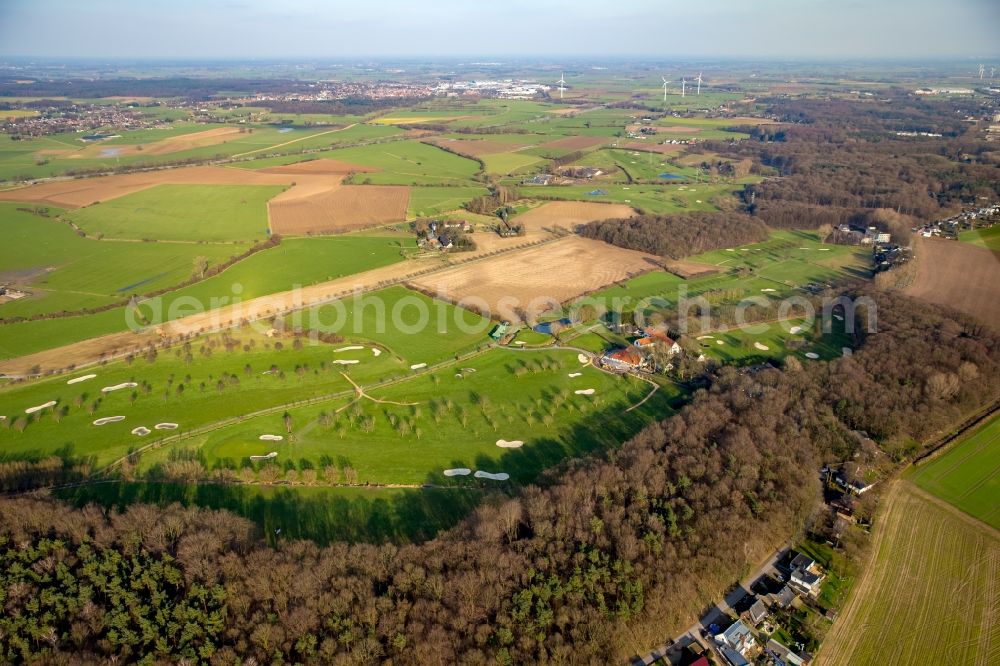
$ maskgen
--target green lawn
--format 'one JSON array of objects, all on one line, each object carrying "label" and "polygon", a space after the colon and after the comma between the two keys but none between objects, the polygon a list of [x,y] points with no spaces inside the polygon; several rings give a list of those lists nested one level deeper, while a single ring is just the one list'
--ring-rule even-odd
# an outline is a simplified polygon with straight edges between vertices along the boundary
[{"label": "green lawn", "polygon": [[1000,504],[997,500],[1000,495],[1000,417],[995,417],[942,455],[925,464],[916,467],[909,475],[910,479],[923,489],[943,499],[976,518],[1000,530]]},{"label": "green lawn", "polygon": [[[277,451],[276,464],[285,465],[290,459],[298,469],[335,467],[355,469],[358,483],[383,483],[493,486],[496,482],[442,475],[444,469],[461,468],[509,473],[512,479],[525,482],[559,460],[599,448],[614,446],[647,416],[638,412],[626,413],[623,408],[637,402],[649,392],[649,386],[637,380],[610,375],[592,367],[581,367],[574,351],[492,351],[386,387],[367,390],[373,398],[388,401],[380,404],[365,399],[346,409],[344,400],[290,410],[294,441],[262,442],[257,439],[261,433],[286,432],[282,414],[259,417],[172,445],[172,449],[189,449],[209,467],[241,468],[250,464],[248,456]],[[171,457],[167,447],[143,458],[143,467],[149,469]],[[522,449],[499,448],[495,443],[499,438],[524,441]],[[366,350],[341,354],[345,358],[366,358]],[[575,395],[577,389],[595,389],[595,395]],[[669,396],[659,396],[661,414]],[[583,372],[581,377],[569,378],[570,372]],[[583,427],[601,421],[602,428]]]},{"label": "green lawn", "polygon": [[489,191],[485,187],[462,186],[453,187],[435,186],[421,186],[419,187],[411,187],[407,215],[411,217],[424,217],[438,215],[459,209],[466,203],[476,197],[488,195]]},{"label": "green lawn", "polygon": [[109,238],[190,241],[241,241],[265,239],[269,234],[266,202],[285,188],[277,186],[204,185],[159,185],[154,187],[80,209],[66,215],[93,236],[101,234]]},{"label": "green lawn", "polygon": [[527,168],[542,161],[541,157],[524,152],[513,151],[492,154],[481,157],[484,162],[488,173],[501,174],[505,175],[525,170]]},{"label": "green lawn", "polygon": [[969,230],[959,234],[959,240],[970,243],[996,251],[1000,251],[1000,224],[997,224],[992,227]]},{"label": "green lawn", "polygon": [[[732,184],[658,185],[625,185],[594,181],[587,185],[545,186],[526,186],[521,189],[522,196],[550,199],[626,203],[647,213],[663,214],[700,211],[713,211],[718,209],[712,202],[717,197],[733,197],[739,187]],[[590,194],[599,190],[605,192],[600,194]]]}]

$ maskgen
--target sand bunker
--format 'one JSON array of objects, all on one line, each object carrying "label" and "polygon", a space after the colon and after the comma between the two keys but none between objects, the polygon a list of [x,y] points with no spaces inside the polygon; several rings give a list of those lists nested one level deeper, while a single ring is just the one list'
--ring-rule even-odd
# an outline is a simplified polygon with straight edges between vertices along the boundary
[{"label": "sand bunker", "polygon": [[580,372],[576,372],[572,373],[567,374],[570,378],[574,378],[582,376],[582,373]]},{"label": "sand bunker", "polygon": [[790,328],[789,332],[792,334],[797,334],[801,332],[803,327],[799,326],[794,326]]},{"label": "sand bunker", "polygon": [[347,365],[358,364],[359,362],[358,360],[342,359],[332,360],[332,364],[343,365]]},{"label": "sand bunker", "polygon": [[830,248],[819,248],[818,251],[830,251]]},{"label": "sand bunker", "polygon": [[374,356],[376,357],[380,356],[382,352],[380,349],[376,348],[373,347],[371,350]]},{"label": "sand bunker", "polygon": [[763,344],[759,342],[755,342],[754,345],[755,348],[762,351],[769,351],[770,349],[768,346]]},{"label": "sand bunker", "polygon": [[427,363],[419,363],[415,364],[412,364],[410,367],[411,370],[415,370],[425,368],[427,367]]},{"label": "sand bunker", "polygon": [[467,374],[475,373],[477,369],[473,368],[463,368],[462,371],[464,373],[469,373]]},{"label": "sand bunker", "polygon": [[127,388],[134,388],[138,386],[138,384],[134,382],[126,382],[115,385],[102,388],[101,391],[103,393],[107,393]]},{"label": "sand bunker", "polygon": [[810,359],[818,359],[820,358],[819,354],[818,354],[814,352],[807,352],[806,351],[805,356]]},{"label": "sand bunker", "polygon": [[725,343],[725,341],[721,340],[716,340],[716,344],[719,345],[724,345]]},{"label": "sand bunker", "polygon": [[525,345],[528,344],[524,341],[517,341],[513,344],[518,345]]},{"label": "sand bunker", "polygon": [[277,435],[267,434],[259,436],[259,440],[264,441],[282,441],[284,436]]},{"label": "sand bunker", "polygon": [[710,335],[701,335],[703,336],[699,336],[696,338],[697,340],[714,339],[714,336]]},{"label": "sand bunker", "polygon": [[357,350],[361,350],[365,347],[358,345],[348,346],[344,347],[334,350],[335,353],[339,353],[343,352]]},{"label": "sand bunker", "polygon": [[154,429],[159,430],[173,430],[178,428],[178,424],[174,423],[159,423],[154,426]]},{"label": "sand bunker", "polygon": [[143,426],[135,427],[131,432],[131,434],[139,436],[144,436],[149,435],[151,431],[147,428]]},{"label": "sand bunker", "polygon": [[31,414],[53,406],[57,404],[57,400],[52,400],[40,405],[28,408],[25,411],[26,414]]},{"label": "sand bunker", "polygon": [[447,469],[443,471],[444,476],[450,477],[459,476],[463,476],[471,474],[471,470],[467,468],[455,468],[453,469]]},{"label": "sand bunker", "polygon": [[505,473],[491,473],[483,471],[476,471],[474,475],[475,478],[496,480],[499,481],[505,481],[509,479],[509,474]]},{"label": "sand bunker", "polygon": [[109,417],[104,417],[93,421],[93,425],[97,426],[101,426],[110,423],[119,422],[125,420],[125,416],[113,416]]},{"label": "sand bunker", "polygon": [[278,456],[278,452],[272,451],[265,455],[253,455],[249,456],[251,462],[255,462],[272,459]]},{"label": "sand bunker", "polygon": [[83,376],[71,379],[66,382],[69,385],[76,384],[96,377],[96,374],[89,374]]},{"label": "sand bunker", "polygon": [[772,288],[762,288],[761,290],[762,292],[771,293],[775,292],[776,290]]},{"label": "sand bunker", "polygon": [[579,354],[578,355],[578,361],[581,363],[585,364],[589,362],[589,358],[586,354],[581,353]]},{"label": "sand bunker", "polygon": [[519,440],[513,440],[509,441],[504,439],[499,439],[496,443],[497,446],[501,448],[519,448],[523,446],[523,441]]},{"label": "sand bunker", "polygon": [[591,388],[589,389],[583,389],[577,390],[576,389],[575,394],[580,395],[592,395],[595,393],[595,389]]}]

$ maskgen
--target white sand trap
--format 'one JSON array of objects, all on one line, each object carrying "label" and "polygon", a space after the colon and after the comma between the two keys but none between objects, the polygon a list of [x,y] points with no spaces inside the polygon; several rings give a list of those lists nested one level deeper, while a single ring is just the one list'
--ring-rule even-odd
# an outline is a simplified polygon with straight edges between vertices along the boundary
[{"label": "white sand trap", "polygon": [[818,354],[814,352],[807,352],[806,351],[805,356],[810,359],[818,359],[820,358],[819,354]]},{"label": "white sand trap", "polygon": [[789,332],[792,334],[797,334],[801,332],[803,327],[799,326],[794,326],[790,328]]},{"label": "white sand trap", "polygon": [[511,440],[499,439],[496,443],[497,446],[501,448],[519,448],[523,446],[523,441],[519,440]]},{"label": "white sand trap", "polygon": [[845,357],[849,357],[853,355],[853,350],[849,347],[842,347],[842,355]]},{"label": "white sand trap", "polygon": [[702,200],[696,200],[696,203],[703,203]]},{"label": "white sand trap", "polygon": [[710,335],[701,335],[703,336],[699,336],[696,338],[697,340],[714,339],[714,336]]},{"label": "white sand trap", "polygon": [[159,423],[154,426],[154,429],[159,430],[173,430],[178,428],[178,423]]},{"label": "white sand trap", "polygon": [[759,342],[755,342],[754,345],[755,348],[762,351],[769,351],[770,349],[768,346],[763,344]]},{"label": "white sand trap", "polygon": [[31,414],[42,410],[56,405],[58,401],[52,400],[40,405],[36,406],[25,409],[25,414]]},{"label": "white sand trap", "polygon": [[716,340],[716,344],[719,345],[724,345],[725,343],[725,341],[723,340]]},{"label": "white sand trap", "polygon": [[151,431],[147,428],[143,426],[138,426],[140,427],[134,428],[131,432],[131,434],[139,436],[144,436],[149,435]]},{"label": "white sand trap", "polygon": [[830,248],[818,248],[818,251],[830,251]]},{"label": "white sand trap", "polygon": [[279,372],[276,370],[270,370],[260,373],[263,375],[269,375],[276,374]]},{"label": "white sand trap", "polygon": [[260,461],[272,459],[278,456],[278,452],[273,451],[265,455],[253,455],[249,456],[251,462],[255,462]]},{"label": "white sand trap", "polygon": [[482,471],[476,471],[474,475],[475,478],[488,479],[500,481],[505,481],[509,479],[509,474],[505,473],[493,473]]},{"label": "white sand trap", "polygon": [[576,389],[575,394],[580,395],[592,395],[595,393],[595,389],[591,388],[589,389],[583,389],[577,390]]},{"label": "white sand trap", "polygon": [[517,341],[513,344],[518,345],[525,345],[528,344],[524,341]]},{"label": "white sand trap", "polygon": [[776,291],[774,288],[763,288],[762,287],[761,292],[769,293],[772,293]]},{"label": "white sand trap", "polygon": [[259,440],[264,441],[282,441],[284,436],[277,435],[267,434],[259,436]]},{"label": "white sand trap", "polygon": [[582,376],[583,373],[579,372],[573,372],[575,373],[570,373],[567,375],[571,378],[574,378]]},{"label": "white sand trap", "polygon": [[464,379],[464,375],[461,373],[457,373],[453,376],[457,379]]},{"label": "white sand trap", "polygon": [[374,356],[377,357],[381,355],[382,351],[381,349],[373,347],[371,350]]},{"label": "white sand trap", "polygon": [[453,469],[447,469],[443,471],[444,476],[450,477],[459,476],[463,476],[471,474],[471,470],[467,468],[455,468]]},{"label": "white sand trap", "polygon": [[578,355],[578,361],[583,364],[585,364],[589,362],[589,358],[586,354],[581,353],[579,354]]},{"label": "white sand trap", "polygon": [[125,416],[113,416],[109,417],[103,417],[93,421],[93,425],[97,426],[101,426],[110,423],[119,422],[125,420]]},{"label": "white sand trap", "polygon": [[65,382],[70,385],[79,383],[96,377],[96,374],[90,374],[71,379]]},{"label": "white sand trap", "polygon": [[338,359],[332,361],[333,364],[342,365],[349,365],[358,364],[360,360],[344,359]]},{"label": "white sand trap", "polygon": [[103,393],[107,393],[127,388],[134,388],[138,386],[138,384],[134,382],[125,382],[120,384],[119,384],[102,388],[101,391]]},{"label": "white sand trap", "polygon": [[475,373],[477,369],[473,368],[462,368],[462,372],[468,374]]},{"label": "white sand trap", "polygon": [[837,314],[833,314],[833,316],[836,320],[840,321],[844,321],[844,317],[841,315]]},{"label": "white sand trap", "polygon": [[735,252],[735,249],[730,248],[726,248],[726,251],[729,252]]},{"label": "white sand trap", "polygon": [[344,347],[334,350],[334,353],[339,353],[348,351],[361,350],[365,347],[358,345],[353,345]]},{"label": "white sand trap", "polygon": [[804,250],[811,250],[811,248],[807,247],[801,247],[797,249]]},{"label": "white sand trap", "polygon": [[411,371],[412,370],[416,370],[420,369],[425,368],[427,367],[427,363],[418,363],[410,366]]}]

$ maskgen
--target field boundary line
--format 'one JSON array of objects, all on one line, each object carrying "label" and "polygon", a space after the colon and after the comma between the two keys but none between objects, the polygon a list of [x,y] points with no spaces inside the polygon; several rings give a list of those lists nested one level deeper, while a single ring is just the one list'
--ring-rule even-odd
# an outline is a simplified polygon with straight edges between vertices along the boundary
[{"label": "field boundary line", "polygon": [[916,484],[907,480],[901,480],[901,483],[905,483],[909,485],[909,490],[919,497],[943,509],[972,526],[986,533],[993,538],[1000,541],[1000,530],[963,511],[954,505],[941,498],[938,497],[921,488]]},{"label": "field boundary line", "polygon": [[232,155],[231,158],[235,159],[261,152],[278,148],[309,139],[328,134],[343,131],[351,128],[359,124],[355,122],[343,127],[316,133],[305,137],[301,137],[282,143],[272,145],[267,147]]}]

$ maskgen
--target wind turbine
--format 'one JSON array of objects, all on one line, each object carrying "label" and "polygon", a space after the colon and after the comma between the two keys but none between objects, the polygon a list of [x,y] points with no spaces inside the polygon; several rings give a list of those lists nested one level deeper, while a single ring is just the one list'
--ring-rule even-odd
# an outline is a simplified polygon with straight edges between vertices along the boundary
[{"label": "wind turbine", "polygon": [[982,80],[984,77],[985,70],[985,66],[982,64],[979,65],[979,69],[978,71],[980,80]]},{"label": "wind turbine", "polygon": [[682,79],[682,98],[686,96],[686,80],[683,76]]},{"label": "wind turbine", "polygon": [[666,102],[667,100],[667,86],[669,82],[666,78],[661,76],[661,77],[663,81],[663,101]]},{"label": "wind turbine", "polygon": [[560,99],[563,99],[563,95],[565,88],[565,84],[564,73],[561,72],[561,76],[558,82],[559,85]]},{"label": "wind turbine", "polygon": [[697,95],[700,95],[700,88],[702,81],[702,74],[700,71],[699,74],[697,78],[696,77],[697,85]]}]

